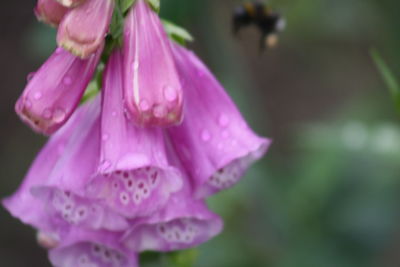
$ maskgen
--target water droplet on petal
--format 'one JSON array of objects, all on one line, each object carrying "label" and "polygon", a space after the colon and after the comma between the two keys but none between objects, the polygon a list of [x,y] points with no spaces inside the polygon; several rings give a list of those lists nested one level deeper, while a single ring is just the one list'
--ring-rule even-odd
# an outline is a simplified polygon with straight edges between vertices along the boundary
[{"label": "water droplet on petal", "polygon": [[133,68],[136,72],[139,68],[139,61],[135,60],[133,64]]},{"label": "water droplet on petal", "polygon": [[72,79],[68,76],[63,79],[63,83],[66,85],[71,85],[72,83]]},{"label": "water droplet on petal", "polygon": [[53,115],[51,110],[50,109],[46,109],[44,110],[42,115],[44,119],[48,120],[52,118],[52,114]]},{"label": "water droplet on petal", "polygon": [[153,111],[154,116],[158,118],[162,118],[166,116],[167,114],[167,110],[164,106],[160,105],[159,105],[155,107]]},{"label": "water droplet on petal", "polygon": [[114,111],[110,114],[114,117],[118,116],[117,115],[117,112],[115,111]]},{"label": "water droplet on petal", "polygon": [[139,105],[141,110],[144,111],[148,111],[150,108],[150,106],[147,100],[146,101],[145,99],[141,101]]},{"label": "water droplet on petal", "polygon": [[63,109],[59,108],[58,108],[54,110],[53,114],[53,118],[54,122],[59,123],[63,122],[64,121],[66,117],[66,113]]},{"label": "water droplet on petal", "polygon": [[33,97],[34,97],[35,100],[39,100],[42,96],[42,93],[40,92],[36,92]]},{"label": "water droplet on petal", "polygon": [[167,101],[171,102],[175,101],[178,97],[178,94],[174,87],[168,85],[164,87],[164,96]]},{"label": "water droplet on petal", "polygon": [[109,139],[109,135],[107,134],[103,134],[102,136],[102,140],[105,141],[107,141]]},{"label": "water droplet on petal", "polygon": [[31,108],[32,104],[30,100],[29,99],[25,99],[24,104],[26,108]]},{"label": "water droplet on petal", "polygon": [[228,126],[229,122],[229,118],[225,115],[224,114],[220,116],[218,120],[218,122],[221,127],[224,127]]},{"label": "water droplet on petal", "polygon": [[206,142],[210,140],[211,138],[211,136],[208,130],[203,130],[201,133],[201,139]]},{"label": "water droplet on petal", "polygon": [[59,53],[63,52],[63,49],[60,47],[59,46],[56,50],[56,54],[61,54]]}]

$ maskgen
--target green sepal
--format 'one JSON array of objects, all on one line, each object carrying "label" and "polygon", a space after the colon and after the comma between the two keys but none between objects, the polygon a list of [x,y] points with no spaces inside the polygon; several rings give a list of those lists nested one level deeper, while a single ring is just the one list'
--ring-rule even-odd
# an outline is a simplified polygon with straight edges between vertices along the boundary
[{"label": "green sepal", "polygon": [[383,59],[379,53],[376,49],[371,49],[370,52],[371,56],[381,75],[384,81],[390,92],[398,113],[400,114],[400,87],[397,79],[392,71]]},{"label": "green sepal", "polygon": [[165,30],[170,37],[172,39],[178,43],[182,45],[185,45],[186,42],[192,42],[194,39],[190,33],[185,29],[171,22],[166,20],[162,20]]},{"label": "green sepal", "polygon": [[160,0],[147,0],[147,1],[155,12],[159,13],[160,11]]},{"label": "green sepal", "polygon": [[137,0],[119,0],[120,3],[119,4],[120,7],[122,12],[125,14],[136,1]]}]

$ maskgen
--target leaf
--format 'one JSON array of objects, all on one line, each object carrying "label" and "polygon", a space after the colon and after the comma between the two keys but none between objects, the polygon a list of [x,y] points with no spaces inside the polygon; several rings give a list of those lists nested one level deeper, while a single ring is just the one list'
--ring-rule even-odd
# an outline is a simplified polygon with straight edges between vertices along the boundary
[{"label": "leaf", "polygon": [[127,12],[132,5],[137,1],[135,0],[120,0],[120,8],[122,12],[123,13]]},{"label": "leaf", "polygon": [[163,20],[164,27],[167,33],[170,37],[171,38],[180,44],[184,45],[186,41],[190,42],[193,41],[193,38],[191,34],[185,29],[169,21],[165,20]]},{"label": "leaf", "polygon": [[398,112],[400,113],[400,89],[399,84],[397,80],[394,75],[394,74],[376,49],[371,49],[370,52],[371,56],[377,67],[383,79],[391,94],[396,106]]},{"label": "leaf", "polygon": [[159,13],[160,9],[160,0],[147,0],[147,1],[151,6],[155,12]]},{"label": "leaf", "polygon": [[193,267],[198,257],[198,251],[195,249],[191,249],[189,250],[182,251],[170,253],[168,255],[168,260],[169,264],[168,265],[176,267]]}]

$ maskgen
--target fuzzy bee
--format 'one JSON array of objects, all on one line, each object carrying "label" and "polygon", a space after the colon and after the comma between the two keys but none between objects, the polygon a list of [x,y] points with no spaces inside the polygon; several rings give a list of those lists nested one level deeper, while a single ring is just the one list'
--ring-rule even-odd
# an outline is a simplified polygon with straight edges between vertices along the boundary
[{"label": "fuzzy bee", "polygon": [[282,31],[285,27],[285,21],[283,17],[278,13],[274,12],[271,8],[260,1],[254,1],[252,2],[247,2],[238,7],[234,10],[233,19],[233,30],[235,35],[244,27],[253,25],[257,27],[261,33],[260,45],[261,51],[267,48],[271,48],[276,46],[278,42],[278,33]]}]

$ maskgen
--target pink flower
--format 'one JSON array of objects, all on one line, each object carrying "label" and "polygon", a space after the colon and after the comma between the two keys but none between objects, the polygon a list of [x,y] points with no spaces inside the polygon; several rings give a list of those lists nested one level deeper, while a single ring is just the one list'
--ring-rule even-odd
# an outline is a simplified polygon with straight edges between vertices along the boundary
[{"label": "pink flower", "polygon": [[34,11],[36,16],[39,20],[44,22],[52,26],[57,27],[66,13],[67,13],[68,9],[60,4],[54,0],[38,0],[38,2],[36,6]]},{"label": "pink flower", "polygon": [[180,123],[182,119],[182,87],[175,66],[168,37],[158,16],[149,6],[144,0],[138,0],[128,15],[125,22],[124,37],[124,76],[125,104],[132,115],[132,119],[138,124],[144,126],[168,126]]},{"label": "pink flower", "polygon": [[57,40],[58,45],[69,51],[75,55],[83,58],[87,58],[101,47],[104,42],[105,36],[108,31],[114,8],[115,0],[86,0],[83,4],[70,10],[64,17],[58,29]]},{"label": "pink flower", "polygon": [[178,45],[174,45],[174,53],[177,67],[183,80],[186,105],[184,122],[179,126],[171,127],[168,131],[174,145],[181,159],[184,163],[192,178],[196,188],[196,196],[205,197],[236,184],[250,165],[264,155],[271,142],[267,139],[258,137],[249,127],[232,101],[218,82],[207,68],[192,52]]},{"label": "pink flower", "polygon": [[122,230],[127,228],[127,223],[125,219],[118,215],[98,201],[88,198],[85,193],[86,186],[97,168],[100,139],[100,123],[99,119],[100,107],[99,98],[91,103],[87,104],[79,109],[65,126],[51,138],[49,142],[41,152],[31,168],[20,189],[11,197],[5,200],[4,204],[13,215],[41,230],[47,232],[65,232],[73,225],[88,229],[99,229]]},{"label": "pink flower", "polygon": [[21,118],[25,122],[32,127],[35,131],[45,134],[52,134],[62,126],[69,118],[78,105],[87,86],[93,75],[102,52],[102,48],[98,50],[96,54],[92,55],[89,59],[83,60],[76,57],[59,47],[56,51],[33,76],[29,81],[22,95],[18,100],[15,107],[17,113]]},{"label": "pink flower", "polygon": [[100,164],[97,177],[95,177],[89,186],[89,195],[105,200],[108,206],[126,217],[133,218],[137,216],[146,216],[156,211],[168,201],[170,194],[179,190],[182,183],[179,171],[170,165],[166,157],[163,133],[161,129],[151,128],[140,128],[136,126],[124,116],[122,78],[122,60],[121,53],[117,50],[111,55],[105,71],[102,94],[101,136],[102,140],[100,155]]},{"label": "pink flower", "polygon": [[177,158],[174,151],[170,148],[169,153],[169,157],[185,176],[183,188],[178,192],[172,195],[167,205],[150,216],[143,218],[138,218],[132,222],[131,229],[123,236],[122,241],[125,246],[131,250],[140,252],[149,250],[158,251],[171,251],[192,248],[210,240],[221,232],[223,227],[223,223],[220,217],[208,210],[205,201],[194,199],[191,185],[186,172]]},{"label": "pink flower", "polygon": [[51,250],[49,254],[50,261],[54,266],[61,267],[92,267],[96,266],[101,267],[139,267],[136,253],[128,251],[121,246],[119,242],[120,234],[112,232],[100,231],[102,232],[84,231],[81,229],[75,228],[63,237],[60,245],[56,248]]}]

